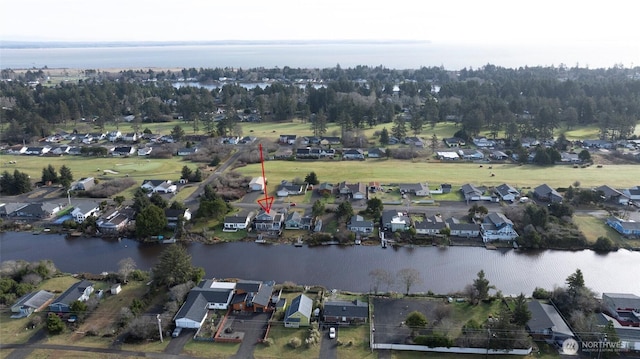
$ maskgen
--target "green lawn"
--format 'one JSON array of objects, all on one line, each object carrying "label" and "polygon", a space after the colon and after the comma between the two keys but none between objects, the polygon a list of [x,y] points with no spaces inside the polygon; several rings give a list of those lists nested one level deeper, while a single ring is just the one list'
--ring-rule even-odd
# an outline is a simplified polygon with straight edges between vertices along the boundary
[{"label": "green lawn", "polygon": [[[638,169],[637,165],[613,165],[600,168],[593,166],[586,168],[573,168],[569,166],[561,166],[541,167],[532,165],[498,164],[491,169],[468,163],[451,163],[417,162],[397,160],[368,160],[359,162],[349,161],[315,161],[311,166],[309,162],[287,161],[270,161],[265,163],[265,172],[270,182],[304,176],[312,169],[317,174],[319,181],[337,183],[341,181],[359,182],[379,181],[385,183],[427,182],[433,186],[442,183],[450,183],[457,186],[467,183],[478,185],[494,186],[506,183],[518,188],[525,187],[535,187],[544,183],[554,187],[566,187],[578,180],[585,188],[614,182],[618,187],[635,186]],[[259,176],[261,172],[260,164],[252,164],[235,170],[249,176]]]},{"label": "green lawn", "polygon": [[364,358],[377,358],[377,353],[370,351],[369,332],[369,325],[360,325],[362,326],[348,327],[339,327],[337,334],[337,339],[342,344],[338,346],[338,357],[341,358],[357,359]]},{"label": "green lawn", "polygon": [[573,216],[574,222],[582,232],[590,243],[595,243],[598,237],[602,236],[607,237],[613,241],[617,245],[621,248],[640,248],[640,240],[632,240],[624,238],[616,231],[605,223],[605,220],[588,215],[577,214]]},{"label": "green lawn", "polygon": [[[273,340],[273,344],[271,346],[257,345],[254,354],[255,358],[273,358],[286,359],[309,358],[319,358],[320,345],[315,345],[310,348],[305,348],[304,341],[307,337],[308,328],[292,329],[294,328],[286,328],[280,323],[274,323],[269,333],[269,338]],[[291,348],[288,344],[292,338],[298,338],[302,341],[303,345],[296,349]]]},{"label": "green lawn", "polygon": [[240,346],[240,343],[217,343],[191,340],[183,347],[183,353],[191,356],[207,358],[229,358],[235,354]]}]

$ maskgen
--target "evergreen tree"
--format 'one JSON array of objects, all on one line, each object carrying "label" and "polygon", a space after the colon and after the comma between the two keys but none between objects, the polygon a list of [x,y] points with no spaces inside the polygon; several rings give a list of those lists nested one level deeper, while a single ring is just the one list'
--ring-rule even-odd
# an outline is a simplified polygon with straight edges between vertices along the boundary
[{"label": "evergreen tree", "polygon": [[69,189],[71,184],[73,180],[73,176],[71,171],[66,165],[62,165],[60,169],[60,174],[59,179],[60,183],[65,189]]},{"label": "evergreen tree", "polygon": [[55,335],[58,334],[62,333],[65,327],[65,325],[61,318],[57,315],[53,313],[49,313],[47,317],[46,327],[49,334]]},{"label": "evergreen tree", "polygon": [[484,300],[489,297],[488,293],[490,289],[494,288],[494,286],[490,285],[490,281],[485,278],[485,274],[483,270],[480,270],[477,275],[477,278],[473,281],[473,286],[476,291],[478,300]]},{"label": "evergreen tree", "polygon": [[168,222],[163,209],[153,204],[150,204],[139,212],[136,217],[136,235],[141,238],[147,238],[147,237],[160,234],[162,230],[166,227]]},{"label": "evergreen tree", "polygon": [[405,139],[407,131],[406,127],[406,123],[403,117],[401,116],[396,116],[396,119],[394,120],[394,124],[391,132],[393,136],[399,140]]},{"label": "evergreen tree", "polygon": [[304,182],[312,185],[316,185],[319,184],[319,181],[315,172],[312,171],[305,177]]},{"label": "evergreen tree", "polygon": [[385,146],[389,144],[389,133],[385,126],[381,131],[380,136],[380,141],[381,145]]},{"label": "evergreen tree", "polygon": [[517,325],[521,326],[525,326],[531,318],[531,313],[528,308],[526,299],[523,293],[522,293],[515,298],[515,304],[513,312],[513,322]]},{"label": "evergreen tree", "polygon": [[193,267],[191,263],[191,257],[183,246],[176,244],[172,244],[162,251],[157,263],[153,268],[152,272],[153,284],[156,287],[163,287],[168,288],[191,281],[198,282],[201,278],[203,274],[202,268]]}]

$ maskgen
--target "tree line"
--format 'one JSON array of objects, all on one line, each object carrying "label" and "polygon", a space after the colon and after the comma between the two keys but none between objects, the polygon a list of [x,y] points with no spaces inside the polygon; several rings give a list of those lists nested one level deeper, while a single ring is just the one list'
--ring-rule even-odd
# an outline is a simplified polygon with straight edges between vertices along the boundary
[{"label": "tree line", "polygon": [[[84,119],[100,127],[110,124],[120,125],[123,116],[134,115],[130,126],[138,130],[147,122],[170,121],[178,117],[190,122],[194,132],[203,131],[214,136],[238,133],[242,116],[256,113],[265,121],[287,121],[297,117],[307,122],[315,135],[323,135],[330,123],[339,125],[343,134],[383,123],[389,123],[395,136],[416,135],[442,121],[455,121],[467,134],[474,136],[485,130],[495,137],[503,135],[509,140],[527,137],[546,139],[554,137],[561,124],[570,129],[581,126],[598,126],[602,139],[615,139],[631,137],[640,111],[640,81],[637,68],[588,69],[576,67],[539,67],[503,68],[488,64],[480,68],[451,71],[436,67],[407,70],[393,70],[382,67],[358,66],[354,68],[302,69],[242,69],[232,72],[228,69],[185,69],[181,72],[123,71],[118,73],[90,72],[86,78],[75,83],[68,82],[53,86],[38,85],[32,88],[25,82],[30,79],[44,79],[47,73],[41,70],[18,75],[9,70],[2,70],[2,77],[17,80],[0,82],[0,101],[3,109],[2,140],[11,143],[20,143],[47,136],[61,126],[76,125]],[[264,87],[246,88],[234,82],[209,90],[203,87],[174,86],[174,81],[187,79],[208,83],[227,76],[239,81],[257,81],[265,77],[277,80]],[[322,82],[321,86],[296,84],[294,79]],[[227,108],[224,119],[215,118],[217,107]]]}]

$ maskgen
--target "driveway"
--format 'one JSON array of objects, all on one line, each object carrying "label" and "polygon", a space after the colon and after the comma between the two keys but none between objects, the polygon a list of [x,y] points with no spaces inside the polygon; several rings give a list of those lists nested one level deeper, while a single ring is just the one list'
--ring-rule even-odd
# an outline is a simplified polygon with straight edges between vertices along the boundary
[{"label": "driveway", "polygon": [[169,344],[165,348],[164,353],[168,354],[179,355],[182,351],[185,344],[195,336],[196,330],[194,329],[183,329],[178,337],[174,338],[170,336],[164,338],[164,340],[170,340]]},{"label": "driveway", "polygon": [[272,313],[258,313],[254,314],[252,313],[245,315],[236,315],[233,326],[233,330],[237,332],[243,332],[244,334],[242,342],[238,350],[235,355],[230,358],[236,359],[247,359],[254,358],[253,354],[256,346],[263,337],[266,330],[267,324]]},{"label": "driveway", "polygon": [[329,326],[327,326],[325,330],[321,330],[322,335],[321,340],[321,344],[320,349],[319,358],[326,359],[337,359],[337,350],[338,344],[337,344],[340,334],[338,329],[336,326],[336,339],[329,339]]}]

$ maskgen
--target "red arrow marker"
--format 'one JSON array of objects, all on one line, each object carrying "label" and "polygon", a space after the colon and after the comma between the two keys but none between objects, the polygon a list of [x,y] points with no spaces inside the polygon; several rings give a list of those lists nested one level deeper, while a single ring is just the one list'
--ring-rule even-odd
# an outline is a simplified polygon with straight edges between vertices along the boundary
[{"label": "red arrow marker", "polygon": [[268,196],[267,185],[267,180],[265,176],[264,163],[262,144],[259,144],[260,159],[261,163],[264,194],[264,198],[258,200],[257,202],[264,211],[268,214],[270,213],[274,200],[274,196]]}]

